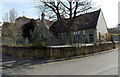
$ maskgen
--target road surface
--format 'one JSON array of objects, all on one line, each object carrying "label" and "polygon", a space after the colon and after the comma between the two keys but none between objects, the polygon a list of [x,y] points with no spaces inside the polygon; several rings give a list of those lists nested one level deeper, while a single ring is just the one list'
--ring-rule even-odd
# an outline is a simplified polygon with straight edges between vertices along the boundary
[{"label": "road surface", "polygon": [[[39,63],[39,60],[28,60],[30,59],[25,60],[23,64],[22,63],[19,65],[15,65],[15,63],[13,68],[12,66],[12,68],[8,66],[6,67],[7,68],[3,67],[3,72],[1,72],[5,75],[118,75],[118,49],[113,49],[115,50],[111,50],[112,52],[105,53],[96,55],[83,58],[79,58],[70,60],[66,60],[57,62],[53,62],[42,64]],[[2,63],[9,63],[7,64],[11,65],[16,62],[16,60],[11,60],[7,61]],[[17,60],[18,61],[20,62],[18,63],[22,62],[22,61]]]}]

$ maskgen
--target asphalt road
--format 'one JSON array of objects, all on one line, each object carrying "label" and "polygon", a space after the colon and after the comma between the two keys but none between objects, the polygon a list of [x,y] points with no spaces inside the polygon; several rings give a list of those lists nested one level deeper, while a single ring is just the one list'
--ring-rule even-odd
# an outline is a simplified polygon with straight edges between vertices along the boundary
[{"label": "asphalt road", "polygon": [[[42,64],[38,63],[41,61],[39,60],[28,60],[30,59],[24,60],[24,64],[21,63],[22,61],[23,60],[14,60],[16,59],[12,60],[5,61],[2,63],[6,63],[10,64],[5,68],[4,66],[3,69],[2,73],[5,75],[118,75],[118,49],[114,49],[116,50],[111,50],[112,52],[105,53],[96,55],[83,58],[79,58],[70,60],[66,60],[57,62],[53,62]],[[15,67],[8,67],[11,66],[13,62],[14,63],[17,61],[22,65],[18,64],[20,65],[16,65],[14,64],[14,66]]]}]

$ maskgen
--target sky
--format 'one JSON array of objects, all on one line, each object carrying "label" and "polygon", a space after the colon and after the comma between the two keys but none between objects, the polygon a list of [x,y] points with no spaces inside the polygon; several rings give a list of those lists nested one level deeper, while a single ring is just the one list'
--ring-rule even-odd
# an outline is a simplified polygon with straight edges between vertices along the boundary
[{"label": "sky", "polygon": [[[17,12],[19,16],[23,16],[23,15],[29,18],[33,18],[35,19],[39,17],[39,15],[37,9],[35,9],[34,4],[32,1],[33,0],[0,0],[0,23],[2,20],[2,18],[6,12],[7,12],[11,9],[14,8]],[[120,0],[92,0],[92,2],[95,2],[97,7],[98,5],[100,9],[101,8],[104,15],[105,20],[107,24],[107,27],[110,28],[115,27],[118,23],[118,3]]]},{"label": "sky", "polygon": [[119,9],[118,12],[118,22],[120,25],[120,2],[119,0],[118,9]]}]

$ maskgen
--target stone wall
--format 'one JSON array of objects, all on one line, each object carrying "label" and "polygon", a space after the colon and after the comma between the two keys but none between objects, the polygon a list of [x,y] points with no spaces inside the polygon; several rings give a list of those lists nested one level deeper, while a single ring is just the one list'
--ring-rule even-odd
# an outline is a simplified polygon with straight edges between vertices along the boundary
[{"label": "stone wall", "polygon": [[[82,46],[80,47],[59,47],[61,46],[55,47],[40,47],[42,48],[34,47],[20,47],[6,46],[2,46],[2,53],[5,54],[16,57],[20,57],[35,58],[43,58],[52,59],[67,58],[78,56],[86,55],[95,53],[102,52],[104,51],[113,49],[113,45],[110,41],[109,43],[105,43],[97,45]],[[116,47],[120,47],[120,42],[117,42],[116,45]]]}]

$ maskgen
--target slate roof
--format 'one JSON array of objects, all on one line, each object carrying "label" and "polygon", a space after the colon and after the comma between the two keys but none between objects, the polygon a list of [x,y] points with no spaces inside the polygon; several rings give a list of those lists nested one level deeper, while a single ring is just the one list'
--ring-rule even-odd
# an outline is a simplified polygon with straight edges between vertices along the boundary
[{"label": "slate roof", "polygon": [[[96,29],[96,27],[99,16],[101,9],[98,10],[93,12],[92,12],[84,14],[83,14],[76,16],[75,20],[72,22],[74,22],[74,26],[72,28],[73,31],[76,31],[86,29],[92,29],[90,28]],[[50,29],[50,30],[53,34],[54,35],[58,33],[65,32],[66,31],[64,27],[60,25],[59,21],[57,21],[53,23],[49,29]],[[70,19],[66,19],[63,21],[67,22],[64,24],[68,24],[69,23],[68,20]]]}]

